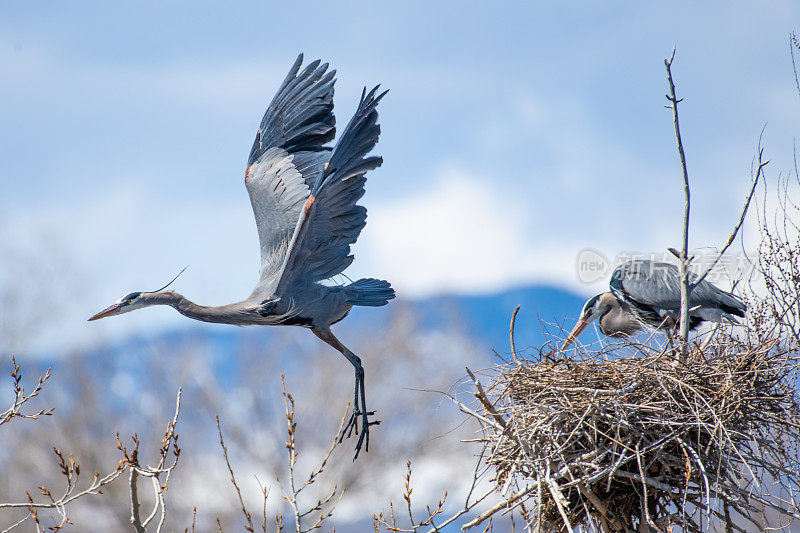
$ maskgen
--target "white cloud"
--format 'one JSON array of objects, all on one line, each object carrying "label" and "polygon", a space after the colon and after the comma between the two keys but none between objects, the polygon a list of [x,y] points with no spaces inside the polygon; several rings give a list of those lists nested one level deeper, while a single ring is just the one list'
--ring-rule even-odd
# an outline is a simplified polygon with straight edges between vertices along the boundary
[{"label": "white cloud", "polygon": [[358,271],[370,269],[389,279],[406,293],[416,295],[451,291],[462,292],[485,292],[499,289],[515,283],[528,282],[545,277],[568,283],[571,261],[569,248],[559,251],[559,247],[542,247],[541,239],[531,238],[534,206],[515,190],[496,188],[496,181],[486,176],[473,175],[455,166],[449,166],[434,174],[430,185],[424,192],[396,201],[371,206],[368,225],[358,247],[358,254],[363,266]]}]

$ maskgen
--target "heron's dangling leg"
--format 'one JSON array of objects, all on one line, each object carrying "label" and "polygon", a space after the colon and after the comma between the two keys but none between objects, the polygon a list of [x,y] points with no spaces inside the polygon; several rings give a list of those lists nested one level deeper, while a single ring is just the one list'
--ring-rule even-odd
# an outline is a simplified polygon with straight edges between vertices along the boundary
[{"label": "heron's dangling leg", "polygon": [[[354,367],[355,373],[354,401],[352,414],[340,437],[340,443],[347,432],[348,439],[354,430],[359,437],[355,449],[354,461],[358,456],[362,445],[366,443],[365,451],[368,451],[369,443],[369,426],[380,424],[380,421],[370,421],[367,416],[374,415],[374,411],[368,411],[366,406],[364,372],[360,358],[344,346],[332,333],[328,328],[313,327],[312,331],[321,339],[343,354]],[[358,421],[361,417],[362,429],[360,435],[358,429]]]},{"label": "heron's dangling leg", "polygon": [[[353,460],[357,458],[361,448],[364,443],[366,444],[365,451],[368,451],[369,445],[369,426],[380,424],[380,421],[370,421],[367,417],[374,415],[374,411],[369,411],[366,406],[364,371],[359,357],[349,351],[346,347],[343,347],[342,353],[354,365],[355,373],[354,406],[351,416],[340,437],[340,442],[344,437],[346,431],[348,439],[354,431],[359,437],[356,446],[356,453]],[[362,429],[361,433],[358,428],[359,418],[361,419]]]}]

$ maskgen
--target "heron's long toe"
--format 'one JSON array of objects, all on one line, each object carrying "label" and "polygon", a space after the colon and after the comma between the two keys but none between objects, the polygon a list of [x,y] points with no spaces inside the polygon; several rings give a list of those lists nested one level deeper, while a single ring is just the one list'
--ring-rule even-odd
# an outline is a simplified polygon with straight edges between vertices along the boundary
[{"label": "heron's long toe", "polygon": [[[370,421],[367,417],[374,415],[376,411],[370,411],[368,412],[361,413],[362,423],[362,430],[359,436],[355,449],[355,454],[353,460],[354,462],[356,460],[360,452],[362,445],[364,445],[365,452],[369,452],[369,426],[378,425],[382,422],[378,420]],[[357,421],[355,425],[356,434],[358,434]]]},{"label": "heron's long toe", "polygon": [[[378,425],[382,422],[378,420],[369,420],[369,417],[375,415],[375,411],[363,411],[355,407],[349,420],[342,430],[339,439],[340,444],[346,438],[350,438],[355,432],[358,438],[355,448],[355,453],[353,461],[357,459],[363,445],[365,452],[369,452],[369,430],[370,426]],[[359,420],[361,423],[361,431],[359,431]]]},{"label": "heron's long toe", "polygon": [[373,425],[379,425],[381,421],[370,421],[367,417],[375,415],[375,411],[368,411],[364,415],[360,409],[354,409],[347,423],[344,427],[339,439],[340,444],[345,438],[350,438],[354,432],[357,435],[364,433],[359,431],[359,420],[361,420],[362,428],[366,426],[367,427]]}]

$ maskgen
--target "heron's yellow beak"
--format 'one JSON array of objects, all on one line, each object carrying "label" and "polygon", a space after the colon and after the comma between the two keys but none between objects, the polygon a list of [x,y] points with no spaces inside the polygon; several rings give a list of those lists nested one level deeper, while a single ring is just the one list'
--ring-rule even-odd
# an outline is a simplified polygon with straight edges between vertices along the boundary
[{"label": "heron's yellow beak", "polygon": [[577,323],[568,336],[561,348],[561,351],[565,350],[586,327],[587,327],[589,323],[586,319],[580,318]]},{"label": "heron's yellow beak", "polygon": [[114,304],[101,311],[87,320],[92,321],[114,315],[119,314],[121,306],[120,304]]}]

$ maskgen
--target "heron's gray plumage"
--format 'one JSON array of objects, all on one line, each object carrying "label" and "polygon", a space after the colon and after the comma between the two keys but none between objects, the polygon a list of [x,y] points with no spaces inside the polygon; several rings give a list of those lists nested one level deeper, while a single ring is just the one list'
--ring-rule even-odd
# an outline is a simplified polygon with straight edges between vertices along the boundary
[{"label": "heron's gray plumage", "polygon": [[350,247],[357,239],[366,222],[366,208],[355,204],[364,195],[365,173],[381,165],[383,158],[367,155],[377,143],[380,131],[377,121],[377,104],[386,93],[376,96],[377,86],[368,94],[363,93],[357,110],[336,144],[327,165],[317,178],[311,190],[310,203],[306,216],[298,220],[295,236],[289,246],[290,252],[276,288],[278,295],[293,283],[314,282],[329,278],[340,273],[351,264]]},{"label": "heron's gray plumage", "polygon": [[328,65],[316,60],[299,72],[304,57],[300,54],[269,105],[263,117],[248,159],[245,183],[250,197],[259,234],[261,254],[260,280],[251,295],[252,299],[273,297],[305,202],[310,194],[310,188],[329,159],[332,148],[325,145],[335,137],[335,117],[333,113],[335,70],[326,73]]},{"label": "heron's gray plumage", "polygon": [[368,427],[378,423],[369,421],[365,401],[364,372],[359,358],[342,344],[330,331],[330,326],[343,319],[353,306],[382,306],[396,296],[388,281],[366,278],[344,286],[320,283],[342,272],[354,261],[350,251],[366,222],[366,208],[356,204],[365,192],[366,172],[380,166],[382,158],[368,155],[379,139],[377,105],[386,92],[376,95],[378,87],[368,93],[364,89],[357,111],[333,147],[326,145],[335,138],[335,118],[333,112],[335,73],[317,59],[301,70],[304,57],[300,54],[264,114],[249,156],[245,173],[245,183],[252,205],[260,242],[261,264],[258,281],[251,295],[241,302],[215,307],[200,306],[173,292],[130,293],[90,319],[94,320],[153,305],[170,305],[187,317],[203,321],[247,325],[298,325],[310,328],[314,334],[343,354],[356,369],[354,409],[348,428],[358,427],[358,419],[363,423],[356,449],[356,457],[364,440],[369,446]]},{"label": "heron's gray plumage", "polygon": [[[668,263],[645,260],[632,260],[621,264],[614,270],[609,285],[610,291],[590,298],[583,307],[580,318],[562,346],[564,350],[590,322],[596,320],[602,333],[610,337],[629,336],[645,327],[660,328],[672,328],[678,324],[680,315],[680,276],[676,266]],[[718,288],[706,280],[697,283],[698,276],[690,273],[690,284],[692,288],[689,299],[690,315],[690,330],[707,321],[721,322],[725,318],[735,322],[734,316],[745,317],[746,305],[733,295]]]},{"label": "heron's gray plumage", "polygon": [[257,163],[248,168],[245,181],[252,205],[259,236],[261,256],[260,278],[252,297],[267,296],[275,287],[275,278],[279,273],[284,261],[290,240],[310,191],[303,176],[294,164],[294,156],[279,147],[270,147],[262,155]]},{"label": "heron's gray plumage", "polygon": [[612,293],[608,292],[598,296],[604,305],[600,311],[600,316],[597,322],[599,328],[603,335],[614,337],[624,337],[633,335],[644,327],[649,325],[646,320],[629,305],[619,301]]},{"label": "heron's gray plumage", "polygon": [[332,70],[326,74],[328,63],[322,64],[320,60],[315,60],[298,74],[303,61],[303,54],[300,54],[273,98],[263,117],[248,159],[248,166],[254,164],[271,147],[282,147],[289,153],[329,151],[323,146],[335,138],[335,118],[333,112],[333,97],[336,70]]},{"label": "heron's gray plumage", "polygon": [[[648,307],[656,311],[663,317],[668,313],[672,315],[680,315],[680,277],[678,268],[674,264],[645,260],[632,260],[619,265],[612,275],[610,283],[611,292],[620,300],[629,302],[638,307]],[[688,280],[692,286],[689,301],[689,308],[718,309],[728,315],[744,316],[745,304],[731,294],[720,289],[706,280],[695,286],[698,276],[690,271]]]}]

